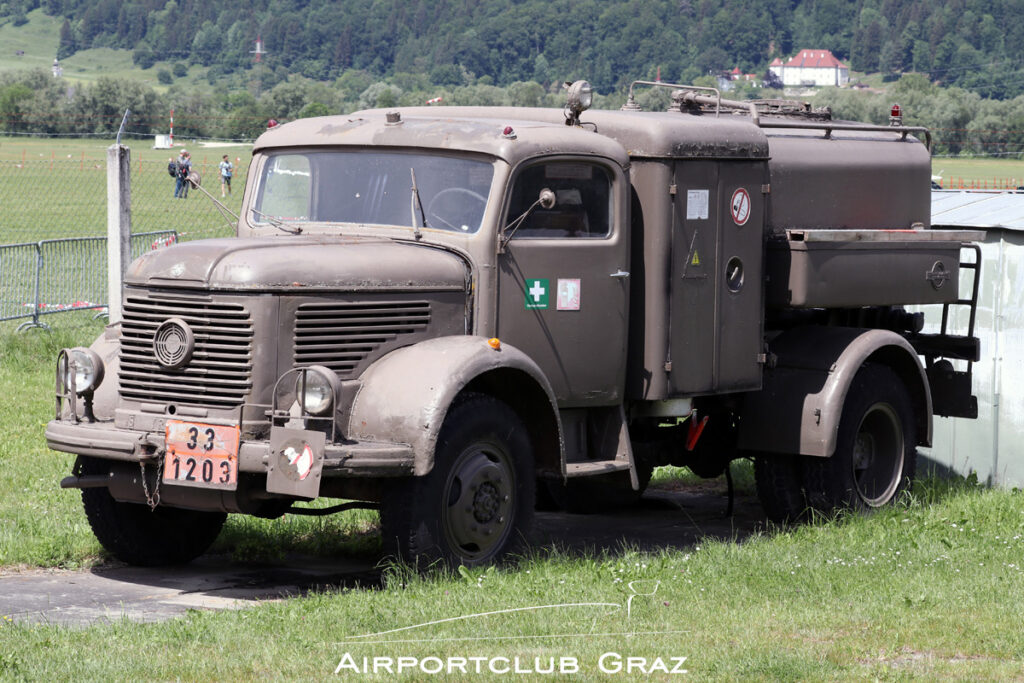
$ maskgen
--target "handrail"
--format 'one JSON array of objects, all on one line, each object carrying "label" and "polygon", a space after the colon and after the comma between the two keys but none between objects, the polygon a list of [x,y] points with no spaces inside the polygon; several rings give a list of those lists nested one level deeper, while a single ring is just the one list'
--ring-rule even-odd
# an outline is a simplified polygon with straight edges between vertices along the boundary
[{"label": "handrail", "polygon": [[846,131],[891,132],[898,132],[902,133],[901,139],[905,139],[909,133],[924,133],[926,147],[930,152],[931,146],[931,135],[929,129],[919,126],[889,126],[869,124],[856,124],[809,122],[804,123],[788,121],[761,121],[758,125],[762,128],[791,129],[805,129],[826,130],[825,138],[830,138],[833,130]]},{"label": "handrail", "polygon": [[[719,115],[722,107],[733,109],[746,109],[750,114],[752,123],[760,128],[825,130],[825,138],[831,138],[832,131],[901,132],[901,140],[905,140],[908,134],[924,133],[926,149],[930,151],[932,142],[930,132],[926,127],[916,126],[889,126],[870,124],[852,124],[813,122],[769,121],[761,120],[755,101],[740,101],[723,99],[719,90],[715,88],[654,81],[637,80],[630,84],[627,100],[623,110],[638,110],[639,106],[635,103],[633,91],[635,85],[671,88],[684,91],[679,97],[679,101],[715,107],[715,116]],[[714,98],[698,94],[694,91],[709,91],[715,94]]]}]

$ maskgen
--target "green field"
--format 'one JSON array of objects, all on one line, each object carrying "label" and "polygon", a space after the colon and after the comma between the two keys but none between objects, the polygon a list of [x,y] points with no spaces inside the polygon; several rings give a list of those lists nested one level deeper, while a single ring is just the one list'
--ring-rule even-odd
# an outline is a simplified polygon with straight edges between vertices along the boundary
[{"label": "green field", "polygon": [[1024,184],[1024,159],[958,158],[937,158],[932,161],[932,174],[941,176],[943,187],[947,189],[957,189],[961,187],[971,187],[984,185],[985,189],[1013,189]]},{"label": "green field", "polygon": [[[118,623],[82,629],[20,624],[0,613],[0,680],[302,680],[327,678],[342,661],[361,663],[363,657],[521,657],[523,665],[573,657],[584,680],[607,680],[598,663],[607,652],[646,659],[685,657],[689,675],[710,680],[1017,680],[1024,669],[1024,493],[982,489],[974,481],[944,482],[931,479],[897,505],[866,517],[844,517],[789,529],[772,529],[741,540],[709,541],[679,549],[669,537],[664,550],[644,553],[619,544],[606,552],[585,553],[539,547],[513,566],[417,576],[397,567],[384,568],[383,587],[325,589],[306,596],[220,613],[197,611],[163,624]],[[52,411],[53,357],[60,346],[86,342],[99,328],[89,325],[62,332],[0,337],[0,392],[11,398],[0,405],[0,572],[36,567],[87,567],[107,561],[87,526],[77,492],[58,489],[57,482],[69,471],[73,457],[46,451],[42,433]],[[273,522],[232,517],[212,551],[227,555],[242,569],[295,552],[322,557],[375,557],[379,552],[376,513],[362,511],[321,519],[287,517]],[[610,603],[602,607],[550,607],[461,620],[368,639],[357,636],[484,612],[575,603]],[[491,674],[434,676],[415,670],[402,680],[490,680]],[[390,680],[392,675],[360,676],[347,669],[351,679]],[[636,680],[619,672],[612,680]]]},{"label": "green field", "polygon": [[[0,205],[6,207],[0,222],[4,243],[25,242],[64,237],[106,235],[106,149],[114,141],[0,137]],[[198,190],[193,190],[186,201],[173,199],[174,181],[166,172],[167,161],[178,151],[152,149],[152,139],[123,141],[131,150],[131,180],[133,233],[172,229],[191,233],[191,238],[231,234],[227,222],[211,201]],[[237,214],[251,154],[251,145],[205,147],[188,141],[180,141],[191,149],[194,169],[203,177],[203,187],[220,200],[218,162],[226,153],[236,165],[233,195],[223,202]]]},{"label": "green field", "polygon": [[[40,8],[27,13],[28,23],[17,28],[9,21],[0,25],[0,72],[27,69],[41,69],[50,70],[57,52],[59,32],[63,19],[47,16]],[[144,70],[133,64],[131,50],[104,48],[94,48],[79,51],[60,62],[64,78],[78,82],[91,82],[101,77],[128,78],[145,83],[158,92],[167,91],[167,86],[158,83],[157,74],[161,68],[170,71],[173,61],[158,61],[151,68]],[[205,79],[207,68],[191,65],[186,76],[174,79],[175,83],[188,88],[211,88]]]}]

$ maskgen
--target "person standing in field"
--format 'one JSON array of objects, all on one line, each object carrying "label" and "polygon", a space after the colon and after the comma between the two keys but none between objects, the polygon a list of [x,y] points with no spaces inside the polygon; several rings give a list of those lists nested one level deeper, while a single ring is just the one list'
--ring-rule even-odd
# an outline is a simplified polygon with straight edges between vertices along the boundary
[{"label": "person standing in field", "polygon": [[177,169],[176,184],[174,198],[187,198],[189,184],[187,179],[191,169],[191,162],[189,153],[183,148],[177,160]]},{"label": "person standing in field", "polygon": [[175,197],[177,196],[177,189],[178,167],[177,163],[173,157],[169,157],[167,169],[169,174],[171,178],[175,180],[176,184]]},{"label": "person standing in field", "polygon": [[222,193],[222,198],[231,194],[231,182],[234,166],[226,153],[219,165],[221,177]]}]

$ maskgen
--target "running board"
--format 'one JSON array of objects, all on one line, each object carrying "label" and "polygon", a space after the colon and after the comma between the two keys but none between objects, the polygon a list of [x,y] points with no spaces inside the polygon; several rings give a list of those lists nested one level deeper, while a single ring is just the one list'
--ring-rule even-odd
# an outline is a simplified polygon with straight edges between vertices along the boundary
[{"label": "running board", "polygon": [[604,460],[602,461],[593,461],[578,463],[566,463],[565,468],[565,475],[567,478],[588,476],[623,471],[629,471],[630,467],[629,462],[618,460]]}]

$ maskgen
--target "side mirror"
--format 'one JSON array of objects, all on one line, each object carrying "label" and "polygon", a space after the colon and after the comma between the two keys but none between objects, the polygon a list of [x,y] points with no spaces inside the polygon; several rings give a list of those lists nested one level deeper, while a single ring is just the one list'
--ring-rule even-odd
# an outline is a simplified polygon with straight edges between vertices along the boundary
[{"label": "side mirror", "polygon": [[540,192],[537,200],[525,211],[518,217],[508,224],[503,231],[504,235],[501,242],[501,249],[502,253],[514,234],[533,210],[539,206],[545,209],[550,209],[554,207],[556,203],[556,196],[554,192],[548,188],[543,188]]}]

